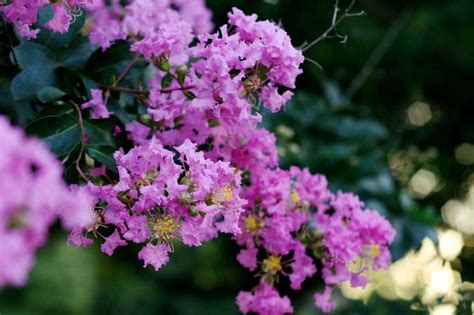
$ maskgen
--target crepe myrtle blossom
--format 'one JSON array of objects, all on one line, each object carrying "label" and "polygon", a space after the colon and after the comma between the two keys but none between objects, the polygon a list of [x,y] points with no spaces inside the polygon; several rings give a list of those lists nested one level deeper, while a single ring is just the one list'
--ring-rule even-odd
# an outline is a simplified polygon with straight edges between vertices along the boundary
[{"label": "crepe myrtle blossom", "polygon": [[[369,271],[388,267],[391,258],[387,247],[393,240],[395,232],[388,222],[375,211],[364,209],[364,204],[353,194],[340,192],[334,194],[328,190],[328,182],[324,176],[317,174],[313,175],[306,169],[292,167],[288,171],[277,169],[260,170],[255,174],[250,174],[251,186],[243,188],[243,195],[247,201],[246,210],[241,217],[240,225],[243,232],[233,238],[243,247],[236,259],[246,268],[260,277],[262,283],[272,286],[280,281],[281,277],[288,277],[292,289],[299,290],[305,280],[315,275],[317,271],[314,260],[319,259],[322,264],[322,277],[326,287],[323,293],[315,293],[315,305],[325,312],[331,311],[336,305],[330,300],[332,288],[336,285],[349,280],[353,286],[363,286],[369,281],[364,274]],[[267,313],[249,308],[249,301],[258,301],[264,297],[242,291],[237,301],[242,312]]]},{"label": "crepe myrtle blossom", "polygon": [[20,36],[30,39],[36,38],[37,34],[40,32],[40,28],[35,28],[35,24],[38,20],[38,14],[39,10],[46,6],[51,6],[53,14],[51,19],[43,26],[57,33],[64,33],[68,31],[70,25],[74,19],[72,15],[81,14],[81,8],[87,8],[93,4],[94,0],[36,0],[12,0],[7,4],[0,7],[0,13],[3,13],[7,20],[13,24],[17,30]]},{"label": "crepe myrtle blossom", "polygon": [[179,241],[188,246],[198,246],[222,233],[238,234],[241,230],[237,224],[245,202],[240,196],[240,172],[232,167],[229,163],[220,161],[214,162],[205,158],[202,152],[197,152],[195,145],[188,140],[173,150],[165,149],[157,139],[153,139],[132,149],[126,154],[120,151],[116,152],[115,157],[120,177],[116,184],[100,185],[89,184],[84,187],[94,198],[96,204],[95,213],[96,217],[95,230],[74,231],[70,236],[69,241],[78,246],[90,245],[92,241],[88,236],[97,233],[101,225],[114,226],[114,232],[106,238],[100,249],[110,256],[118,246],[123,246],[130,242],[145,244],[138,255],[147,265],[151,265],[158,269],[168,262],[168,255],[172,250],[174,242]]},{"label": "crepe myrtle blossom", "polygon": [[[203,0],[153,0],[138,0],[128,1],[126,5],[122,5],[119,1],[112,1],[108,6],[105,0],[96,0],[94,5],[90,7],[90,19],[88,23],[88,29],[90,33],[91,44],[97,44],[104,50],[108,49],[115,41],[129,38],[132,43],[132,50],[143,54],[148,58],[155,56],[166,55],[175,61],[185,62],[186,56],[184,52],[193,39],[193,34],[200,34],[210,31],[213,26],[211,21],[212,15],[206,7]],[[141,38],[136,40],[132,38]]]},{"label": "crepe myrtle blossom", "polygon": [[2,174],[0,182],[0,286],[13,285],[17,286],[26,284],[28,273],[34,265],[36,250],[46,244],[49,228],[57,219],[61,219],[64,228],[68,230],[87,227],[92,221],[92,201],[89,196],[78,191],[72,186],[70,190],[63,181],[61,165],[49,151],[45,144],[35,138],[25,136],[21,129],[11,126],[6,117],[0,116],[0,170]]},{"label": "crepe myrtle blossom", "polygon": [[91,89],[91,96],[81,106],[83,116],[90,119],[115,118],[104,102],[120,91],[132,91],[141,107],[126,113],[131,119],[114,127],[114,136],[122,134],[129,140],[113,154],[117,172],[114,176],[99,162],[86,166],[84,183],[66,188],[62,181],[62,168],[39,140],[26,137],[4,119],[0,120],[0,150],[0,167],[5,175],[0,181],[0,215],[0,284],[23,284],[32,265],[36,249],[45,243],[48,227],[59,216],[70,233],[67,241],[78,247],[91,245],[96,239],[101,240],[100,250],[108,256],[131,243],[141,244],[137,255],[144,265],[158,270],[167,264],[177,242],[190,246],[199,246],[223,233],[229,234],[240,248],[235,259],[257,278],[255,286],[237,294],[236,302],[242,312],[266,315],[293,313],[292,301],[277,290],[286,282],[292,290],[301,290],[308,279],[317,276],[323,279],[323,288],[314,294],[314,304],[327,314],[337,306],[331,299],[334,287],[348,280],[354,287],[367,285],[369,271],[388,267],[391,258],[388,248],[396,233],[387,220],[375,211],[365,208],[364,204],[355,194],[329,191],[327,177],[296,167],[280,169],[275,134],[258,127],[262,120],[262,106],[273,113],[279,112],[292,97],[304,58],[301,51],[293,46],[287,33],[278,25],[270,21],[262,21],[234,7],[228,15],[228,23],[212,33],[211,15],[202,0],[62,1],[34,0],[12,0],[8,5],[0,7],[1,11],[23,36],[33,38],[39,31],[35,26],[38,10],[50,4],[55,16],[44,26],[56,32],[65,32],[72,21],[71,12],[84,7],[89,15],[82,33],[88,34],[91,43],[105,50],[120,40],[126,41],[138,61],[147,64],[147,79],[134,84],[146,90],[123,89],[132,76],[109,87],[96,83],[102,89]]}]

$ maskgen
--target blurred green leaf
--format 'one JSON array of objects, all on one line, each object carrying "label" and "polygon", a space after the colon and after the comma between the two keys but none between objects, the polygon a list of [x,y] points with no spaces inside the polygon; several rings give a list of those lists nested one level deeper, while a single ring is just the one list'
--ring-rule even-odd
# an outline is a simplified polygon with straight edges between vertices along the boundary
[{"label": "blurred green leaf", "polygon": [[55,86],[56,82],[56,78],[54,68],[50,66],[32,66],[27,68],[14,77],[11,83],[10,90],[13,97],[15,101],[30,101],[36,98],[37,92],[44,87]]},{"label": "blurred green leaf", "polygon": [[19,65],[21,69],[25,69],[32,66],[45,66],[54,67],[57,62],[52,52],[46,47],[36,43],[28,41],[29,42],[25,42],[14,48],[14,52]]},{"label": "blurred green leaf", "polygon": [[57,88],[53,87],[45,87],[40,89],[37,93],[37,98],[43,103],[48,103],[57,100],[66,95],[64,92]]},{"label": "blurred green leaf", "polygon": [[59,59],[62,66],[69,68],[83,68],[86,64],[88,60],[93,53],[95,49],[91,46],[89,40],[86,38],[82,38],[79,40],[74,41],[72,45],[68,48],[63,51],[59,54]]}]

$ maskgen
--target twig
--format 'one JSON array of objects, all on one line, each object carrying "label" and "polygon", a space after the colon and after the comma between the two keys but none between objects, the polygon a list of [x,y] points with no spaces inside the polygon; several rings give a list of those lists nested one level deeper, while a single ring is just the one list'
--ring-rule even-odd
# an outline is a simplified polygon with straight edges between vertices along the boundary
[{"label": "twig", "polygon": [[313,64],[319,68],[321,70],[323,70],[323,68],[319,63],[314,60],[307,57],[304,58],[304,59],[309,62]]},{"label": "twig", "polygon": [[78,120],[79,127],[81,135],[80,146],[79,156],[78,157],[75,161],[75,167],[80,176],[87,182],[90,180],[88,178],[82,170],[80,166],[80,160],[81,160],[84,153],[85,146],[85,142],[84,141],[85,135],[83,119],[81,110],[79,105],[72,101],[71,102],[74,106],[77,112]]},{"label": "twig", "polygon": [[125,87],[116,86],[103,84],[101,83],[96,83],[98,86],[103,88],[109,91],[115,91],[128,93],[133,94],[144,95],[148,95],[150,91],[146,90],[141,90]]},{"label": "twig", "polygon": [[124,70],[115,81],[112,86],[116,86],[123,80],[133,67],[140,58],[140,54],[136,54],[134,58],[127,66]]},{"label": "twig", "polygon": [[[148,90],[141,90],[125,87],[116,86],[103,84],[101,83],[95,83],[99,86],[105,89],[112,91],[116,91],[140,95],[149,95],[150,91]],[[179,86],[181,87],[167,89],[163,89],[159,90],[161,93],[171,93],[175,91],[186,91],[191,89],[195,87],[193,86]]]},{"label": "twig", "polygon": [[352,99],[358,92],[373,72],[377,65],[393,44],[402,29],[408,15],[406,12],[400,15],[392,24],[379,44],[369,57],[366,62],[363,66],[360,71],[355,77],[350,84],[346,92],[346,103],[350,103]]},{"label": "twig", "polygon": [[[348,7],[344,10],[342,15],[338,17],[338,14],[340,10],[339,5],[339,0],[335,1],[334,11],[331,24],[327,30],[321,35],[310,43],[304,46],[300,49],[304,52],[311,48],[315,45],[321,41],[331,37],[330,35],[345,18],[349,17],[360,16],[366,13],[363,11],[356,13],[351,13],[352,8],[355,4],[356,0],[352,0]],[[344,43],[347,41],[347,36],[342,36],[336,32],[335,36],[341,38],[341,42]]]},{"label": "twig", "polygon": [[110,89],[111,91],[113,87],[114,89],[126,76],[131,70],[136,63],[140,58],[140,54],[136,54],[134,58],[132,60],[126,67],[123,71],[110,87],[111,88],[108,88],[105,94],[104,104],[107,105],[108,100],[110,96]]}]

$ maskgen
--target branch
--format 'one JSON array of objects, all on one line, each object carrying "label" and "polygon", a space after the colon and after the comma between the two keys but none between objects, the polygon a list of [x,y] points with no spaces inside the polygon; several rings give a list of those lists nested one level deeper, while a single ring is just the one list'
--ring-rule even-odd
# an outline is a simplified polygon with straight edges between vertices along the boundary
[{"label": "branch", "polygon": [[75,167],[80,176],[87,182],[90,180],[88,178],[82,170],[80,166],[80,160],[81,160],[84,153],[85,146],[85,142],[84,141],[85,135],[83,119],[81,110],[79,105],[75,102],[71,101],[76,110],[78,118],[78,122],[81,135],[80,146],[80,150],[78,158],[75,161]]},{"label": "branch", "polygon": [[341,38],[341,43],[345,43],[347,40],[347,36],[344,36],[337,33],[336,28],[345,18],[350,17],[360,16],[366,13],[363,11],[356,13],[350,12],[355,4],[356,0],[351,0],[351,2],[345,10],[344,10],[342,15],[338,17],[338,14],[340,10],[339,5],[339,0],[335,0],[334,11],[331,25],[323,34],[308,44],[303,46],[301,49],[304,52],[311,48],[315,45],[324,40],[331,37],[330,34],[335,31],[336,31],[335,37]]},{"label": "branch", "polygon": [[110,90],[118,85],[119,82],[123,80],[133,67],[140,57],[139,54],[136,54],[133,60],[128,64],[124,70],[114,82],[110,88],[109,87],[105,93],[105,95],[104,104],[107,105],[108,100],[110,96]]},{"label": "branch", "polygon": [[[101,83],[96,83],[98,86],[111,91],[115,91],[133,94],[140,95],[149,95],[150,91],[148,90],[140,90],[126,87],[122,87],[110,85],[103,84]],[[191,89],[195,87],[193,86],[184,86],[180,87],[167,89],[164,89],[158,90],[162,93],[171,93],[175,91],[186,91]]]},{"label": "branch", "polygon": [[127,66],[124,70],[115,81],[112,86],[116,86],[123,80],[133,67],[140,58],[140,54],[136,54],[134,58]]}]

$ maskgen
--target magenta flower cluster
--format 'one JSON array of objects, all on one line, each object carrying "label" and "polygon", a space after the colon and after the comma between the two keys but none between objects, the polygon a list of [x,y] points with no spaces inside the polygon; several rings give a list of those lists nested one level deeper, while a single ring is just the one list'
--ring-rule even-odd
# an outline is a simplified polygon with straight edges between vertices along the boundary
[{"label": "magenta flower cluster", "polygon": [[[366,286],[368,271],[387,267],[391,261],[388,247],[396,234],[390,223],[376,212],[365,208],[357,196],[343,192],[331,193],[325,176],[295,167],[285,170],[279,168],[275,135],[260,127],[262,106],[276,114],[292,97],[296,79],[302,72],[303,54],[293,46],[287,33],[271,21],[257,21],[257,15],[247,15],[235,8],[228,14],[228,23],[211,35],[211,15],[201,0],[134,0],[123,6],[119,1],[54,1],[54,18],[45,26],[59,32],[66,31],[71,20],[70,9],[81,5],[90,13],[86,28],[91,42],[106,50],[118,40],[128,40],[131,50],[148,63],[153,74],[146,91],[139,90],[136,95],[146,106],[146,114],[125,126],[125,131],[134,147],[127,151],[120,149],[114,156],[119,176],[112,180],[102,168],[89,170],[90,181],[72,189],[81,202],[67,208],[69,214],[74,213],[74,220],[58,210],[70,203],[70,196],[61,180],[61,168],[37,140],[28,139],[0,120],[2,157],[0,165],[7,177],[1,179],[0,185],[24,187],[25,191],[9,191],[0,197],[0,214],[5,224],[0,226],[0,247],[8,252],[0,258],[0,284],[22,284],[32,262],[34,250],[44,243],[46,230],[58,213],[64,216],[66,226],[70,229],[69,242],[79,247],[92,244],[94,237],[104,239],[100,249],[108,255],[131,242],[143,244],[137,257],[157,270],[166,265],[177,241],[189,246],[199,246],[222,233],[229,233],[241,248],[237,258],[241,265],[257,276],[256,287],[239,293],[236,301],[242,313],[283,314],[294,312],[290,299],[278,292],[282,277],[287,277],[292,290],[300,290],[304,281],[315,276],[318,270],[314,261],[320,261],[320,275],[324,283],[323,291],[314,294],[315,305],[327,313],[337,306],[331,299],[332,290],[338,284],[349,280],[353,286]],[[16,0],[0,9],[25,37],[31,37],[38,31],[30,28],[35,22],[38,9],[50,2]],[[92,99],[80,106],[92,119],[105,118],[115,114],[107,108],[107,98],[101,89],[92,89]],[[16,255],[25,255],[25,268],[16,267],[21,274],[15,277],[1,274]],[[92,202],[88,209],[88,223],[82,209],[86,202]],[[14,159],[19,166],[13,175],[10,165]],[[36,191],[38,199],[24,196]],[[39,160],[31,160],[32,149]],[[42,215],[39,221],[29,218]]]},{"label": "magenta flower cluster", "polygon": [[92,201],[89,195],[78,191],[73,187],[69,190],[63,179],[63,171],[59,162],[49,151],[46,145],[39,140],[34,138],[26,137],[20,129],[11,126],[6,118],[0,117],[0,186],[0,254],[0,287],[7,285],[24,285],[29,271],[33,266],[37,249],[45,244],[47,240],[49,227],[54,223],[56,219],[61,219],[64,227],[69,230],[87,228],[93,222]]},{"label": "magenta flower cluster", "polygon": [[82,8],[86,8],[92,5],[96,0],[64,0],[60,1],[44,0],[15,0],[8,4],[0,7],[0,12],[3,13],[7,20],[14,24],[19,34],[28,39],[34,39],[40,31],[40,29],[34,26],[38,19],[38,11],[42,8],[48,5],[52,5],[53,13],[53,18],[45,24],[45,27],[55,32],[64,33],[68,30],[70,25],[73,21],[75,15],[80,14]]},{"label": "magenta flower cluster", "polygon": [[[123,246],[130,242],[146,244],[138,255],[147,265],[151,265],[157,270],[168,261],[168,254],[172,249],[172,240],[178,240],[188,246],[199,246],[204,242],[216,237],[219,232],[235,234],[240,233],[239,220],[245,201],[240,198],[240,173],[227,162],[214,162],[205,158],[203,152],[196,152],[196,146],[188,140],[173,150],[165,149],[157,139],[153,138],[145,144],[136,147],[125,154],[119,151],[115,155],[120,176],[117,183],[106,185],[95,185],[91,183],[81,188],[93,197],[96,205],[95,233],[99,233],[99,228],[103,225],[112,226],[114,231],[101,246],[102,251],[111,256],[117,246]],[[68,241],[78,246],[90,245],[93,241],[86,236],[88,230],[74,230]]]}]

